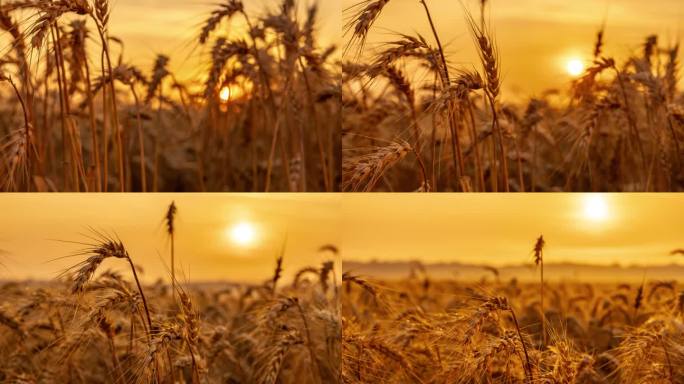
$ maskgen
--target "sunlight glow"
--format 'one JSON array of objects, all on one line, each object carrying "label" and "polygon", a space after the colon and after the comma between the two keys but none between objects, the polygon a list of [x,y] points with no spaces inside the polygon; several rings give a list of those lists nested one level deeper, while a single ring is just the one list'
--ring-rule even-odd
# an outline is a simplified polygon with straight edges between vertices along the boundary
[{"label": "sunlight glow", "polygon": [[231,94],[231,89],[227,86],[225,86],[220,90],[219,97],[221,101],[221,102],[226,103],[229,101]]},{"label": "sunlight glow", "polygon": [[251,244],[255,241],[256,237],[256,230],[253,224],[246,222],[241,222],[228,229],[229,236],[233,243],[242,246],[247,246]]},{"label": "sunlight glow", "polygon": [[588,194],[584,196],[583,206],[584,216],[587,220],[596,221],[603,221],[607,219],[609,215],[608,205],[606,201],[604,196],[600,194]]},{"label": "sunlight glow", "polygon": [[585,70],[585,66],[581,59],[574,58],[569,60],[566,64],[566,70],[568,74],[574,77],[580,76],[584,71]]}]

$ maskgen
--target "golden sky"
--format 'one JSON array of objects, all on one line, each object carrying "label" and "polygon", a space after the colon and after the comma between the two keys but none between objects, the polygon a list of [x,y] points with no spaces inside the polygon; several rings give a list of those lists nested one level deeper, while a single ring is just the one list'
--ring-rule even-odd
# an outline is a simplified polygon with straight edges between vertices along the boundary
[{"label": "golden sky", "polygon": [[[564,69],[571,58],[579,58],[590,64],[596,33],[605,19],[606,25],[604,54],[620,59],[639,49],[648,34],[658,34],[663,44],[672,43],[684,36],[684,0],[514,0],[490,0],[490,19],[500,50],[505,97],[537,95],[550,87],[562,87],[568,84],[571,78]],[[435,23],[452,64],[470,67],[478,61],[460,3],[468,4],[477,18],[479,1],[474,0],[450,1],[427,0]],[[378,42],[395,40],[393,33],[400,32],[410,34],[417,32],[424,36],[434,45],[429,25],[418,0],[390,0],[372,29],[368,40],[369,48],[378,47]],[[359,0],[342,0],[344,10]],[[424,79],[424,74],[420,72],[414,74],[416,82]]]},{"label": "golden sky", "polygon": [[[201,27],[219,1],[203,0],[112,0],[113,8],[111,19],[111,34],[122,39],[125,43],[125,58],[146,70],[151,70],[156,54],[165,54],[171,57],[171,69],[178,75],[179,79],[194,79],[206,72],[204,67],[199,68],[198,64],[206,61],[210,47],[206,48],[199,47],[197,41]],[[331,44],[339,45],[341,37],[341,6],[339,0],[320,0],[319,5],[319,15],[318,28],[320,32],[319,44],[325,47]],[[276,9],[281,0],[243,0],[249,15],[261,15],[265,9]],[[244,27],[240,18],[236,18],[236,24],[232,33],[244,33]],[[303,10],[315,0],[299,0],[298,3]]]},{"label": "golden sky", "polygon": [[[58,259],[80,250],[81,246],[67,241],[85,241],[89,226],[102,231],[116,232],[127,247],[134,261],[144,268],[147,282],[168,276],[169,245],[162,219],[170,202],[174,199],[178,207],[176,251],[178,263],[188,281],[222,280],[258,282],[271,277],[275,260],[287,233],[287,245],[284,265],[286,279],[304,266],[317,266],[332,255],[317,252],[320,245],[333,244],[339,247],[346,261],[393,261],[454,262],[495,265],[517,265],[530,262],[532,245],[541,233],[547,241],[545,256],[546,263],[567,262],[598,264],[666,264],[684,261],[681,256],[669,256],[671,250],[684,247],[684,196],[675,194],[572,194],[259,194],[197,194],[55,195],[5,194],[0,196],[0,212],[4,213],[0,226],[0,280],[29,278],[49,279],[85,258],[81,257]],[[255,233],[254,241],[244,246],[234,239],[235,228],[245,222]],[[103,266],[126,272],[125,264],[109,259]]]},{"label": "golden sky", "polygon": [[358,261],[398,261],[419,260],[425,262],[454,262],[496,265],[517,265],[530,262],[532,258],[531,250],[537,237],[542,233],[547,241],[545,252],[545,262],[571,262],[601,264],[666,264],[677,261],[684,262],[684,256],[668,256],[671,250],[684,247],[684,196],[674,194],[536,194],[430,194],[403,194],[345,195],[343,200],[342,225],[343,259]]},{"label": "golden sky", "polygon": [[[286,252],[284,260],[284,277],[290,277],[301,267],[317,266],[332,256],[318,252],[319,246],[327,244],[339,245],[338,225],[339,197],[335,195],[311,194],[302,195],[282,194],[261,195],[257,194],[165,194],[85,195],[63,194],[53,195],[8,194],[0,196],[0,210],[2,217],[0,224],[0,263],[0,280],[29,278],[50,279],[66,268],[86,258],[78,257],[54,260],[81,250],[82,246],[62,241],[85,241],[89,226],[103,231],[116,232],[124,243],[135,263],[143,267],[147,282],[168,276],[169,245],[162,219],[170,202],[174,199],[178,208],[176,244],[176,255],[178,264],[189,281],[218,280],[259,282],[272,276],[276,258],[287,234]],[[233,228],[240,223],[249,223],[255,232],[254,243],[242,246],[233,240]],[[109,260],[103,266],[126,272],[126,265],[117,260]]]}]

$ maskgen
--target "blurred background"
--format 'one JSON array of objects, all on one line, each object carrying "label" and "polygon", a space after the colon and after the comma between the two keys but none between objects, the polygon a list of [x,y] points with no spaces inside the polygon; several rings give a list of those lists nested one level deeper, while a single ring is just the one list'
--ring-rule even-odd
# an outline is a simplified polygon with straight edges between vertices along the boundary
[{"label": "blurred background", "polygon": [[[5,194],[0,197],[0,211],[3,217],[0,227],[0,280],[33,279],[43,280],[55,278],[65,269],[84,260],[88,256],[69,256],[87,247],[80,243],[92,243],[93,230],[120,237],[135,263],[142,267],[144,281],[151,282],[160,278],[170,282],[170,244],[164,219],[172,200],[177,207],[175,245],[177,275],[188,281],[197,282],[221,281],[259,283],[272,277],[277,257],[285,246],[283,279],[290,280],[299,269],[310,266],[318,267],[324,261],[338,258],[330,250],[318,250],[322,245],[338,245],[339,196],[318,194],[163,194],[87,195]],[[102,267],[126,272],[128,267],[117,260],[107,259]]]},{"label": "blurred background", "polygon": [[548,194],[533,193],[508,195],[496,194],[433,194],[429,196],[393,194],[376,196],[349,194],[344,197],[342,220],[344,252],[344,269],[358,274],[405,277],[419,264],[426,268],[430,277],[474,279],[492,275],[483,266],[498,268],[503,277],[534,278],[533,248],[538,237],[543,234],[546,244],[544,249],[545,275],[551,279],[642,279],[645,275],[652,279],[684,279],[684,253],[672,252],[684,247],[684,228],[681,224],[684,208],[682,196],[677,194],[610,194],[578,193]]}]

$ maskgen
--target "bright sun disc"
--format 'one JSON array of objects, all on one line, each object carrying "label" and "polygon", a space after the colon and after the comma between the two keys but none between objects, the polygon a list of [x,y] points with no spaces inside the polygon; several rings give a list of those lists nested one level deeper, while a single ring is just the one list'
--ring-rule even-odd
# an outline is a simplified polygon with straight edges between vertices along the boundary
[{"label": "bright sun disc", "polygon": [[229,232],[231,240],[238,245],[245,246],[253,243],[256,237],[256,231],[253,225],[249,223],[245,222],[241,222],[232,227]]},{"label": "bright sun disc", "polygon": [[566,66],[566,70],[568,74],[575,77],[581,75],[584,71],[584,64],[581,60],[577,59],[572,59],[567,62]]},{"label": "bright sun disc", "polygon": [[600,195],[591,194],[584,197],[584,216],[588,219],[594,221],[601,221],[607,218],[609,213],[608,206],[604,197]]},{"label": "bright sun disc", "polygon": [[228,86],[224,86],[220,91],[219,96],[220,100],[225,103],[229,101],[231,95],[231,91],[229,87]]}]

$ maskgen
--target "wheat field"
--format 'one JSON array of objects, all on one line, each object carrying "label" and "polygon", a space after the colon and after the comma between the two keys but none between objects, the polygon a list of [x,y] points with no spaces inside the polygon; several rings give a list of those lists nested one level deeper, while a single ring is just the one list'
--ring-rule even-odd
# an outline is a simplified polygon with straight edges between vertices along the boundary
[{"label": "wheat field", "polygon": [[679,22],[684,12],[682,0],[659,0],[658,4],[634,0],[211,0],[0,0],[0,231],[0,383],[25,384],[446,384],[684,384],[684,251],[681,247],[684,181],[684,86],[680,65]]},{"label": "wheat field", "polygon": [[[335,191],[339,182],[339,124],[340,118],[338,65],[334,60],[335,46],[319,46],[317,3],[311,2],[303,16],[293,0],[277,1],[255,15],[247,12],[241,0],[228,0],[216,5],[197,30],[191,45],[196,47],[193,55],[202,55],[202,65],[196,78],[181,83],[169,68],[170,60],[182,61],[187,59],[160,54],[143,69],[131,63],[139,60],[124,55],[126,44],[110,29],[112,5],[106,0],[7,0],[0,2],[0,186],[3,191],[119,192],[312,191]],[[233,33],[234,24],[247,25],[247,34]]]},{"label": "wheat field", "polygon": [[[586,41],[586,48],[593,50],[593,62],[564,90],[548,90],[532,98],[511,98],[504,94],[506,63],[520,58],[501,56],[488,10],[497,3],[481,0],[477,11],[472,11],[469,2],[461,2],[464,18],[480,62],[463,62],[463,57],[448,52],[444,46],[443,26],[435,22],[428,0],[415,1],[417,19],[403,24],[400,30],[382,31],[382,42],[373,46],[364,44],[375,24],[396,1],[388,0],[355,1],[345,12],[347,46],[344,54],[342,84],[343,112],[343,191],[473,191],[477,192],[542,191],[682,191],[684,183],[683,160],[684,105],[679,83],[679,43],[666,44],[654,34],[634,43],[634,53],[624,61],[607,55],[605,48],[611,37],[603,27],[597,29],[595,42]],[[423,35],[411,31],[426,22],[432,33]],[[421,80],[412,76],[419,70],[427,74]]]},{"label": "wheat field", "polygon": [[681,284],[674,281],[653,281],[614,283],[583,281],[548,282],[543,277],[543,258],[544,240],[540,237],[533,249],[540,279],[537,283],[501,278],[497,268],[484,266],[482,270],[485,275],[478,282],[459,279],[432,279],[421,262],[413,263],[408,276],[394,279],[363,277],[350,270],[343,275],[342,323],[343,327],[342,376],[345,383],[620,383],[678,383],[684,381],[684,324],[682,320],[684,301]]},{"label": "wheat field", "polygon": [[[67,256],[74,264],[52,280],[16,281],[2,273],[0,319],[0,381],[7,383],[232,383],[339,383],[341,330],[339,318],[339,278],[335,266],[338,249],[332,245],[322,245],[321,250],[331,255],[330,260],[295,271],[288,271],[288,256],[282,251],[267,268],[273,276],[262,283],[194,282],[186,278],[175,257],[174,245],[177,235],[175,225],[178,208],[172,202],[163,221],[171,246],[169,254],[162,255],[169,276],[152,284],[143,281],[144,272],[135,260],[142,255],[136,254],[114,234],[94,229],[65,242],[75,247],[73,253]],[[239,281],[240,273],[238,269],[226,272],[225,281]]]}]

